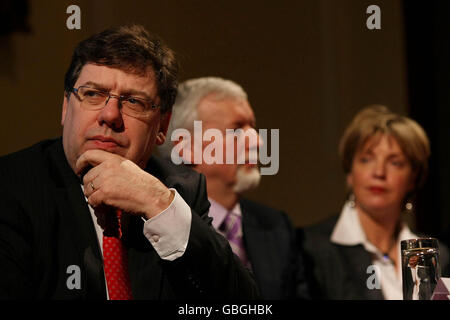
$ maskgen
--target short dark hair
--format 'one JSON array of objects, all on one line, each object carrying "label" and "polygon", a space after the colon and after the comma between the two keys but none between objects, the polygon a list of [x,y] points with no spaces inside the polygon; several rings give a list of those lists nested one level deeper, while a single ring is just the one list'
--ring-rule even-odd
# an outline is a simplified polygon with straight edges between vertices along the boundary
[{"label": "short dark hair", "polygon": [[155,35],[150,35],[143,26],[137,25],[130,25],[111,28],[96,34],[80,42],[75,49],[73,54],[71,63],[65,75],[65,80],[64,84],[66,95],[70,94],[74,85],[77,80],[84,65],[90,63],[107,66],[120,69],[124,71],[140,75],[144,75],[147,71],[149,66],[152,67],[157,81],[158,95],[161,101],[161,111],[165,112],[171,109],[176,99],[178,80],[177,81],[178,69],[178,64],[173,51],[163,43],[161,39]]}]

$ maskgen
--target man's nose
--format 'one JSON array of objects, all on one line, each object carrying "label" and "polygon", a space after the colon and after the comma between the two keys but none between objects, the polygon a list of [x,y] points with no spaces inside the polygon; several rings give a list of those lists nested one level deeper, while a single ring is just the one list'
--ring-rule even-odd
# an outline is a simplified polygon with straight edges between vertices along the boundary
[{"label": "man's nose", "polygon": [[246,133],[244,134],[245,139],[244,143],[246,152],[249,159],[250,163],[256,163],[258,160],[258,152],[259,148],[263,145],[263,142],[257,131],[253,128],[249,127],[244,129]]},{"label": "man's nose", "polygon": [[264,144],[264,142],[260,135],[259,134],[256,130],[257,129],[252,129],[254,130],[257,137],[257,141],[256,146],[257,148],[261,148]]},{"label": "man's nose", "polygon": [[120,130],[123,126],[123,119],[122,114],[120,109],[121,107],[119,97],[115,96],[110,96],[106,101],[105,106],[101,110],[98,116],[98,120],[101,126],[104,122],[108,127],[110,127],[114,130]]}]

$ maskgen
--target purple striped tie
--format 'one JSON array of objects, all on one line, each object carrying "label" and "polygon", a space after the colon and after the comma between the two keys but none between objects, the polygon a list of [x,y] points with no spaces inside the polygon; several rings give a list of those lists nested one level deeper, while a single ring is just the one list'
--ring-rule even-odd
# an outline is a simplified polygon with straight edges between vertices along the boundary
[{"label": "purple striped tie", "polygon": [[246,268],[250,268],[250,264],[247,257],[244,246],[243,241],[243,237],[241,223],[241,216],[233,212],[228,212],[224,220],[219,229],[222,233],[228,240],[233,252],[238,256]]}]

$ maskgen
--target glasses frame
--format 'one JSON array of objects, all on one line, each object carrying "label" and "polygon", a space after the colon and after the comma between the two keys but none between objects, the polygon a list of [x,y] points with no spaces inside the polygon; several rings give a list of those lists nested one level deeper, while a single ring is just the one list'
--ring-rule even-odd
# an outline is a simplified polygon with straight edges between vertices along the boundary
[{"label": "glasses frame", "polygon": [[[106,106],[110,99],[113,98],[117,98],[119,103],[119,108],[122,113],[123,107],[123,106],[122,102],[131,98],[136,100],[141,101],[149,102],[150,104],[149,114],[161,107],[160,106],[155,104],[152,100],[134,96],[130,95],[119,95],[113,94],[107,91],[101,90],[100,89],[84,85],[82,85],[77,88],[73,87],[71,91],[81,103],[85,100],[80,97],[79,93],[78,92],[80,88],[88,88],[103,93],[107,96],[104,106],[100,107],[99,110]],[[100,103],[99,106],[101,105]]]}]

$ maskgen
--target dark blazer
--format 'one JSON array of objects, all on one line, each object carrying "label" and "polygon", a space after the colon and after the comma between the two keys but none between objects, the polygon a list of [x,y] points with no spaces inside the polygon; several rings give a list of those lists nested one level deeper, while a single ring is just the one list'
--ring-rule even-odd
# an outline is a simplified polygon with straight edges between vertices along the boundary
[{"label": "dark blazer", "polygon": [[432,272],[433,268],[428,267],[418,266],[418,269],[417,274],[419,278],[419,296],[420,300],[428,300],[431,298],[435,285],[436,287],[437,281],[430,282],[430,278],[435,280],[435,274]]},{"label": "dark blazer", "polygon": [[244,241],[248,257],[251,263],[252,269],[262,297],[266,299],[285,299],[302,298],[304,299],[309,297],[303,266],[302,256],[299,250],[295,236],[295,231],[288,217],[285,213],[245,199],[241,199],[240,203],[243,217],[243,229]]},{"label": "dark blazer", "polygon": [[[403,296],[408,300],[412,300],[413,296],[414,287],[415,285],[412,272],[417,272],[417,275],[419,283],[419,290],[418,292],[420,300],[429,300],[438,282],[438,278],[434,268],[430,266],[420,265],[416,265],[417,271],[411,268],[403,269],[402,272],[402,276],[405,280],[406,286],[403,287]],[[439,259],[441,262],[442,258]],[[440,246],[442,247],[442,243]],[[429,263],[429,261],[426,262]]]},{"label": "dark blazer", "polygon": [[[339,245],[331,242],[330,238],[339,216],[335,216],[316,225],[309,227],[297,231],[299,239],[302,239],[305,253],[306,267],[306,272],[312,297],[315,299],[362,300],[379,300],[384,299],[381,289],[369,289],[367,285],[367,279],[374,274],[367,269],[372,263],[371,256],[362,245],[349,246]],[[442,275],[447,277],[449,266],[449,256],[447,247],[443,244],[440,244],[440,256]]]},{"label": "dark blazer", "polygon": [[[77,177],[69,166],[63,151],[61,139],[44,141],[24,150],[0,158],[0,275],[0,299],[36,298],[41,299],[106,299],[106,292],[101,253],[92,219]],[[129,274],[134,299],[215,299],[240,298],[249,299],[258,297],[256,284],[250,274],[233,254],[226,240],[216,233],[207,214],[209,208],[204,177],[189,169],[151,158],[146,170],[159,179],[168,187],[174,187],[192,209],[192,222],[187,249],[183,256],[173,261],[165,261],[161,259],[143,234],[143,220],[139,217],[128,215],[124,224],[124,243],[128,250]],[[78,266],[81,271],[81,289],[69,289],[66,283],[71,274],[69,266]]]}]

